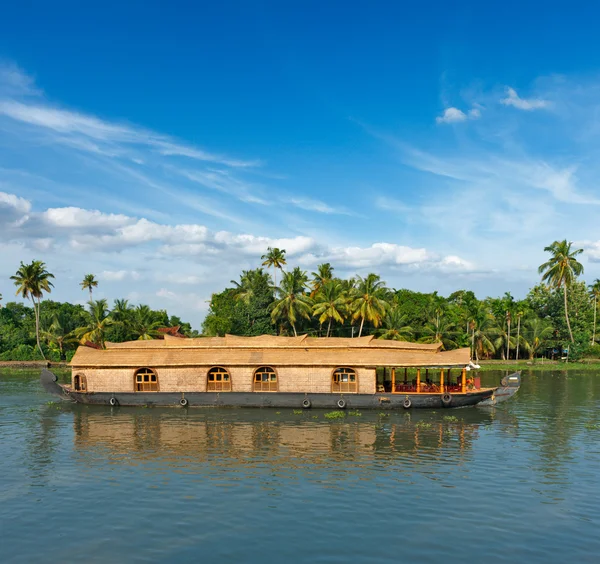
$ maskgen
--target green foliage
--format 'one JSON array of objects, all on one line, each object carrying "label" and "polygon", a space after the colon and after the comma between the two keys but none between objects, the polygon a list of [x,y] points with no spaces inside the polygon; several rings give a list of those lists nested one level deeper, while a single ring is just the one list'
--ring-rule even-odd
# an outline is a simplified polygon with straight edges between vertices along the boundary
[{"label": "green foliage", "polygon": [[337,419],[343,419],[346,415],[344,411],[339,410],[335,411],[334,411],[323,414],[325,418],[330,420]]},{"label": "green foliage", "polygon": [[30,345],[25,344],[21,344],[10,350],[4,352],[0,354],[0,361],[25,361],[42,360],[41,356],[35,347]]},{"label": "green foliage", "polygon": [[270,277],[260,269],[242,272],[239,283],[235,282],[236,287],[213,295],[210,303],[209,312],[203,323],[203,334],[207,336],[223,336],[227,334],[254,336],[264,334],[274,334],[275,330],[271,322],[270,309],[273,302],[273,290],[270,284]]},{"label": "green foliage", "polygon": [[[242,271],[239,281],[232,281],[232,286],[212,295],[209,310],[202,327],[203,336],[278,334],[282,335],[349,336],[373,335],[385,339],[438,343],[446,350],[470,346],[474,360],[496,358],[534,361],[538,357],[564,358],[568,349],[569,360],[600,357],[600,346],[596,329],[600,280],[587,287],[578,278],[584,270],[577,258],[581,251],[572,249],[568,241],[556,241],[545,249],[551,256],[540,268],[542,282],[534,286],[523,300],[516,300],[509,293],[480,300],[469,290],[457,290],[445,298],[436,292],[425,293],[404,289],[389,290],[378,275],[370,273],[363,277],[344,279],[335,276],[331,263],[319,264],[311,279],[299,266],[284,272],[287,263],[285,249],[270,248],[262,258],[264,268],[273,268],[274,285],[270,274],[262,268]],[[125,300],[115,300],[111,310],[105,300],[91,301],[88,307],[40,299],[52,288],[51,275],[40,260],[27,265],[23,264],[12,278],[23,298],[31,300],[32,308],[12,301],[0,308],[0,354],[3,358],[32,357],[37,335],[41,337],[36,355],[46,354],[51,360],[69,360],[81,339],[98,343],[157,338],[161,327],[180,327],[179,331],[188,337],[199,336],[189,324],[163,310],[155,311],[143,304],[133,306]],[[81,286],[89,291],[96,287],[95,277],[87,275]],[[278,269],[281,273],[281,284],[277,286]]]}]

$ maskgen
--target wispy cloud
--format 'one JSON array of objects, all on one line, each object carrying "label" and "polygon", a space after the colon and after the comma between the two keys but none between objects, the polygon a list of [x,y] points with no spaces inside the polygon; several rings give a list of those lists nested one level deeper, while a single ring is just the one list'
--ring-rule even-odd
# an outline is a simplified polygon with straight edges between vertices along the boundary
[{"label": "wispy cloud", "polygon": [[356,215],[352,212],[340,207],[334,207],[322,201],[313,199],[292,197],[293,198],[285,199],[283,201],[301,209],[325,214]]},{"label": "wispy cloud", "polygon": [[550,106],[550,102],[546,100],[538,98],[531,98],[527,99],[519,97],[515,89],[508,87],[506,90],[506,97],[500,100],[501,104],[523,110],[528,111],[547,108]]}]

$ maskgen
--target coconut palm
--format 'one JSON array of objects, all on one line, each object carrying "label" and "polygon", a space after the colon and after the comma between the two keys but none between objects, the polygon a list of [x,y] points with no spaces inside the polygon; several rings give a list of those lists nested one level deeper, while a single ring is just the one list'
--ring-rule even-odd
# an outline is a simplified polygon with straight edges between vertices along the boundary
[{"label": "coconut palm", "polygon": [[382,322],[382,326],[378,333],[378,338],[388,340],[407,341],[413,338],[413,329],[407,323],[407,316],[403,314],[398,304],[393,304],[385,313]]},{"label": "coconut palm", "polygon": [[267,253],[261,256],[262,261],[262,266],[266,266],[268,268],[272,266],[274,270],[274,285],[277,286],[277,277],[276,273],[277,269],[283,270],[283,266],[287,264],[286,258],[285,257],[286,251],[283,249],[268,247]]},{"label": "coconut palm", "polygon": [[496,351],[500,351],[503,360],[509,360],[507,354],[510,348],[515,348],[516,344],[516,339],[508,333],[507,326],[496,326],[495,333],[495,337],[493,340],[494,348]]},{"label": "coconut palm", "polygon": [[109,313],[106,299],[91,301],[88,304],[88,309],[85,313],[86,325],[75,330],[75,335],[79,338],[81,343],[84,344],[88,341],[105,348],[105,337],[107,329],[116,323]]},{"label": "coconut palm", "polygon": [[234,298],[248,305],[254,296],[255,289],[261,287],[265,284],[270,287],[271,282],[270,275],[264,272],[263,269],[254,269],[256,270],[242,271],[240,278],[240,283],[231,279],[231,283],[235,286],[234,291],[235,293]]},{"label": "coconut palm", "polygon": [[113,307],[111,314],[112,319],[117,323],[125,323],[131,320],[132,313],[134,309],[129,303],[128,299],[115,299]]},{"label": "coconut palm", "polygon": [[330,337],[331,328],[333,320],[343,325],[343,323],[348,311],[347,296],[342,284],[337,281],[329,279],[322,283],[314,299],[313,311],[313,315],[318,318],[320,325],[328,321],[327,336]]},{"label": "coconut palm", "polygon": [[90,302],[93,298],[92,293],[92,289],[98,287],[98,282],[93,274],[86,274],[83,280],[80,284],[82,290],[89,290],[90,298]]},{"label": "coconut palm", "polygon": [[317,295],[324,284],[333,279],[333,268],[330,263],[324,263],[317,266],[317,271],[312,273],[313,279],[312,284],[312,288],[311,297],[313,298]]},{"label": "coconut palm", "polygon": [[41,355],[45,359],[40,342],[40,304],[44,292],[50,293],[53,285],[49,280],[54,278],[54,275],[47,271],[44,261],[34,260],[29,264],[25,264],[21,262],[18,271],[9,279],[13,280],[17,290],[16,295],[19,295],[25,299],[31,299],[34,311],[37,347]]},{"label": "coconut palm", "polygon": [[591,344],[593,345],[595,342],[596,329],[597,311],[597,303],[600,296],[600,279],[596,279],[592,284],[588,286],[589,291],[594,303],[593,331],[593,334]]},{"label": "coconut palm", "polygon": [[519,359],[519,353],[521,338],[521,320],[524,314],[523,310],[518,310],[516,314],[517,320],[517,328],[516,351],[516,361],[520,360]]},{"label": "coconut palm", "polygon": [[533,360],[546,339],[552,336],[554,330],[550,321],[535,316],[525,320],[524,324],[523,339],[524,348],[528,351],[530,360]]},{"label": "coconut palm", "polygon": [[378,275],[371,273],[364,278],[358,277],[356,288],[353,290],[351,298],[351,308],[353,320],[361,320],[358,337],[361,337],[365,320],[372,322],[375,328],[379,327],[382,323],[383,318],[389,307],[387,300],[389,291],[385,286]]},{"label": "coconut palm", "polygon": [[482,356],[487,356],[495,352],[495,348],[492,339],[496,338],[499,332],[494,316],[489,310],[486,304],[481,303],[478,307],[470,323],[470,328],[472,335],[472,353],[477,361]]},{"label": "coconut palm", "polygon": [[151,340],[159,335],[158,329],[164,324],[157,318],[157,314],[149,306],[140,304],[133,310],[131,320],[131,328],[134,335],[139,340]]},{"label": "coconut palm", "polygon": [[457,344],[454,338],[455,337],[456,329],[455,325],[448,320],[444,315],[437,315],[430,319],[423,329],[423,336],[419,341],[426,343],[442,343],[442,349],[445,350],[456,348]]},{"label": "coconut palm", "polygon": [[61,361],[65,359],[65,346],[76,343],[77,339],[73,331],[69,332],[66,328],[68,324],[68,319],[56,313],[53,317],[52,322],[46,331],[42,331],[42,335],[50,345],[54,345],[59,351]]},{"label": "coconut palm", "polygon": [[309,319],[312,312],[312,300],[305,292],[308,280],[306,273],[297,268],[290,272],[284,272],[280,287],[275,287],[275,300],[272,304],[271,316],[273,323],[280,321],[287,321],[292,327],[295,336],[297,336],[296,323],[300,316]]},{"label": "coconut palm", "polygon": [[583,249],[571,250],[572,243],[565,240],[561,241],[556,241],[544,248],[545,252],[551,253],[551,259],[539,266],[538,272],[542,275],[542,281],[546,282],[553,288],[557,290],[562,288],[563,292],[565,312],[565,317],[570,338],[572,343],[574,343],[568,312],[568,290],[579,275],[583,274],[584,269],[582,264],[577,261],[576,257],[583,252]]}]

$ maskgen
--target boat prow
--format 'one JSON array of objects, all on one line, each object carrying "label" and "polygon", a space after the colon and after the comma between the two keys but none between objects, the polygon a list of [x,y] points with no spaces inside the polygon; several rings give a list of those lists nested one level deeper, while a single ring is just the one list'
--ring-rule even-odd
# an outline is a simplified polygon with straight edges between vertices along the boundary
[{"label": "boat prow", "polygon": [[40,378],[40,382],[45,391],[53,395],[59,396],[63,399],[68,399],[67,395],[64,388],[58,383],[58,377],[54,373],[49,370],[44,368],[41,373]]},{"label": "boat prow", "polygon": [[521,372],[519,371],[506,376],[501,381],[501,386],[497,388],[492,397],[479,403],[478,406],[494,406],[509,399],[516,394],[520,387],[521,383]]}]

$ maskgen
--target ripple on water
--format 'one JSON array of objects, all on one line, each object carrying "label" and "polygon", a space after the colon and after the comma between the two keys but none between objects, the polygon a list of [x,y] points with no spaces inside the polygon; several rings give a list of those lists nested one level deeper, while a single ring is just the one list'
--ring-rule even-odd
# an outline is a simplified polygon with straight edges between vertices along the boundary
[{"label": "ripple on water", "polygon": [[362,416],[329,421],[317,410],[301,413],[249,410],[96,409],[83,406],[49,404],[33,378],[14,375],[0,382],[0,471],[4,479],[0,495],[1,558],[3,562],[111,561],[250,562],[278,561],[307,562],[516,562],[595,562],[600,551],[597,530],[600,517],[597,500],[600,387],[594,375],[526,374],[522,389],[512,401],[497,409],[481,409],[383,414],[363,412]]}]

